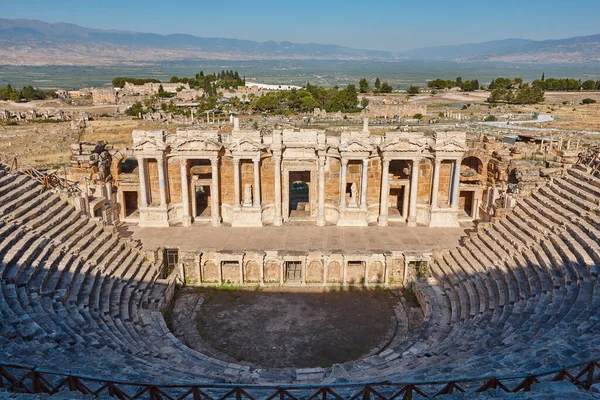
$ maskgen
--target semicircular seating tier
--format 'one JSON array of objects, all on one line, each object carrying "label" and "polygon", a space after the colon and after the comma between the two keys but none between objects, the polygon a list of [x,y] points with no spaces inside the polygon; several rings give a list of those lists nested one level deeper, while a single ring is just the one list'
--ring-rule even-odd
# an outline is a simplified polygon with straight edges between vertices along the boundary
[{"label": "semicircular seating tier", "polygon": [[[341,377],[355,381],[426,379],[508,374],[552,368],[600,356],[600,296],[598,282],[600,259],[600,219],[599,215],[600,181],[578,166],[518,203],[505,217],[495,224],[481,224],[459,247],[435,255],[429,279],[420,279],[414,287],[425,311],[425,320],[415,332],[403,332],[378,354],[329,368],[311,369],[313,382],[331,382]],[[158,308],[164,300],[164,286],[156,281],[159,267],[143,257],[142,250],[110,229],[80,214],[55,191],[42,191],[40,185],[29,177],[0,167],[0,333],[0,361],[31,365],[110,379],[159,383],[222,382],[298,382],[302,369],[259,369],[223,362],[189,349],[170,333]]]}]

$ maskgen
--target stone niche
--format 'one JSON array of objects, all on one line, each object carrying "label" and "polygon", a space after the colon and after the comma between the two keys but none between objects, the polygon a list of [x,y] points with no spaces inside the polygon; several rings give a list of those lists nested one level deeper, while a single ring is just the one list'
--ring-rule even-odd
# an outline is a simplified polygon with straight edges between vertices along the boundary
[{"label": "stone niche", "polygon": [[255,283],[257,284],[261,282],[261,271],[264,255],[264,254],[249,252],[245,253],[243,261],[243,273],[244,283]]},{"label": "stone niche", "polygon": [[200,267],[201,277],[202,283],[219,283],[220,279],[219,273],[218,258],[216,254],[210,253],[206,253],[201,256],[200,262]]},{"label": "stone niche", "polygon": [[396,286],[404,284],[405,274],[405,265],[403,253],[399,252],[392,252],[386,255],[386,263],[388,270],[387,274],[388,282],[389,286]]},{"label": "stone niche", "polygon": [[342,284],[344,279],[344,262],[343,255],[339,254],[330,255],[326,258],[325,262],[326,270],[326,279],[327,283],[334,284]]},{"label": "stone niche", "polygon": [[240,257],[231,256],[233,257],[224,257],[220,260],[221,276],[222,283],[227,284],[242,284],[242,271],[241,267],[242,263],[241,262]]},{"label": "stone niche", "polygon": [[367,285],[383,285],[385,282],[386,266],[386,262],[384,254],[375,254],[371,256],[368,262],[367,281]]},{"label": "stone niche", "polygon": [[366,266],[365,256],[357,256],[347,255],[345,256],[346,272],[345,283],[348,285],[363,285],[365,276]]},{"label": "stone niche", "polygon": [[306,261],[306,283],[324,283],[324,279],[325,277],[324,273],[325,271],[323,262],[323,258],[321,254],[309,254]]},{"label": "stone niche", "polygon": [[282,275],[282,270],[281,261],[276,251],[267,251],[264,259],[263,270],[263,280],[265,284],[280,284]]}]

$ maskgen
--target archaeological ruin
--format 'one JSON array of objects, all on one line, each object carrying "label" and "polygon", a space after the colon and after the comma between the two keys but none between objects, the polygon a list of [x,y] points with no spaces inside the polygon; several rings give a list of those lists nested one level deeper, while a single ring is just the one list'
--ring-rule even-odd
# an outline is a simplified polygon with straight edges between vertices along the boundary
[{"label": "archaeological ruin", "polygon": [[[600,262],[600,148],[559,141],[511,145],[487,137],[469,138],[461,131],[371,133],[367,121],[359,131],[276,129],[268,132],[242,128],[236,119],[230,133],[206,130],[133,131],[133,147],[119,150],[104,142],[73,144],[70,167],[62,174],[15,166],[0,165],[0,387],[19,392],[55,394],[66,389],[96,396],[161,399],[246,398],[412,398],[491,390],[529,391],[542,384],[590,388],[596,381],[599,356],[598,269]],[[391,337],[368,354],[350,361],[307,368],[281,368],[219,358],[216,351],[192,349],[166,325],[174,310],[171,303],[178,286],[248,287],[348,289],[386,287],[397,297]],[[160,244],[181,236],[193,249],[170,244],[152,247],[139,238],[145,233]],[[210,248],[206,243],[223,232],[229,234],[226,248]],[[544,150],[544,163],[531,161],[524,153]],[[271,248],[262,238],[280,237],[287,245]],[[313,235],[304,243],[296,236],[307,229]],[[234,243],[255,236],[252,246]],[[457,234],[455,245],[445,236]]]}]

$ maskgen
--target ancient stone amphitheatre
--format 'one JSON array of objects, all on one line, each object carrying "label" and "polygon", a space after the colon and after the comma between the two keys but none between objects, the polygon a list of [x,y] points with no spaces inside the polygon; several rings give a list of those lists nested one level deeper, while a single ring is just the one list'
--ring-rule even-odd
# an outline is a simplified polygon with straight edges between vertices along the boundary
[{"label": "ancient stone amphitheatre", "polygon": [[[115,149],[104,143],[78,142],[72,146],[71,167],[53,174],[18,165],[18,161],[0,166],[0,349],[0,386],[16,392],[54,394],[68,398],[68,390],[101,397],[166,399],[243,398],[423,398],[461,393],[517,391],[515,399],[532,389],[542,396],[549,390],[577,398],[589,398],[600,356],[598,269],[600,262],[600,149],[574,140],[554,140],[505,144],[486,134],[475,139],[456,129],[431,133],[399,131],[372,133],[367,120],[361,128],[334,133],[317,129],[276,129],[260,132],[233,119],[230,134],[208,129],[134,131],[131,149]],[[275,341],[297,341],[296,353],[311,345],[312,320],[326,324],[330,310],[317,308],[333,300],[303,303],[302,297],[316,292],[323,297],[330,291],[376,293],[373,298],[336,309],[338,313],[381,312],[384,318],[363,317],[352,324],[372,324],[372,329],[342,330],[331,339],[331,345],[349,344],[364,345],[351,359],[321,360],[319,365],[294,365],[292,353],[283,364],[269,356],[269,344],[276,355]],[[245,359],[235,351],[254,348],[258,358]],[[290,322],[276,328],[268,309]],[[545,163],[532,163],[528,156],[544,153]],[[307,321],[293,322],[295,308]],[[325,332],[345,322],[343,317],[332,325]],[[267,298],[258,306],[255,297]],[[358,340],[372,334],[372,341]]]}]

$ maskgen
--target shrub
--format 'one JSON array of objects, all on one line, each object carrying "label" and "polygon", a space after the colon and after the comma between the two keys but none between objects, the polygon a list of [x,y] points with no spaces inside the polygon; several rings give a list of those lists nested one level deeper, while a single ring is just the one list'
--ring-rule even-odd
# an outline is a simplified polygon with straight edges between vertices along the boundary
[{"label": "shrub", "polygon": [[413,118],[419,120],[421,120],[423,117],[424,116],[420,113],[418,113],[414,115]]},{"label": "shrub", "polygon": [[491,122],[495,121],[497,120],[495,116],[493,115],[488,115],[484,120],[484,121]]},{"label": "shrub", "polygon": [[582,104],[593,104],[597,102],[595,99],[587,98],[586,98],[582,100]]}]

